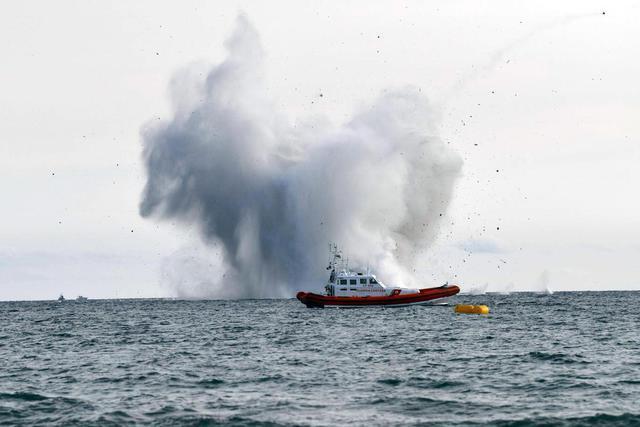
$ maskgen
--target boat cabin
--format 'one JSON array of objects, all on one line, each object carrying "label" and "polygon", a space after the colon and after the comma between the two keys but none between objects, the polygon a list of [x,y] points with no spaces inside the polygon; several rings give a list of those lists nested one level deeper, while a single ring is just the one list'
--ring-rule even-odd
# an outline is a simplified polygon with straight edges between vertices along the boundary
[{"label": "boat cabin", "polygon": [[343,271],[332,275],[334,279],[332,283],[331,277],[325,288],[328,296],[383,296],[387,294],[387,290],[385,286],[376,279],[375,275],[371,274],[358,273],[347,271]]},{"label": "boat cabin", "polygon": [[411,289],[394,286],[388,286],[379,281],[376,276],[368,271],[365,273],[351,271],[348,266],[348,260],[345,260],[335,244],[330,245],[331,256],[327,270],[331,270],[330,276],[325,288],[326,296],[337,297],[350,297],[387,296],[420,292],[416,289]]}]

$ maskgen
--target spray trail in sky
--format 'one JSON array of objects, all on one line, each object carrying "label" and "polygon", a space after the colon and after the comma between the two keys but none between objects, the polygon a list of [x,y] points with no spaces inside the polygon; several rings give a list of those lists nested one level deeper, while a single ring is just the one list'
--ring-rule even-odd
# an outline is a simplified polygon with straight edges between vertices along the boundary
[{"label": "spray trail in sky", "polygon": [[[324,279],[328,242],[337,242],[349,255],[352,265],[370,265],[383,279],[405,285],[414,284],[413,268],[436,234],[438,225],[448,206],[462,163],[460,157],[438,138],[434,114],[419,91],[410,88],[384,94],[369,108],[355,116],[340,128],[294,126],[278,113],[265,95],[262,72],[263,53],[258,34],[241,14],[235,31],[226,44],[228,57],[204,76],[184,71],[172,83],[173,117],[168,121],[151,123],[143,128],[144,159],[148,175],[140,207],[141,215],[179,220],[198,226],[205,241],[221,248],[223,267],[217,278],[210,278],[211,290],[207,296],[247,297],[290,296],[293,289],[320,288]],[[217,295],[218,286],[222,280],[235,286]]]},{"label": "spray trail in sky", "polygon": [[600,16],[602,12],[591,13],[564,15],[544,23],[536,25],[516,38],[496,49],[477,67],[473,67],[457,80],[445,93],[443,97],[443,105],[447,103],[452,97],[458,94],[471,83],[494,71],[504,60],[507,54],[515,51],[533,39],[546,31],[564,27],[582,19]]}]

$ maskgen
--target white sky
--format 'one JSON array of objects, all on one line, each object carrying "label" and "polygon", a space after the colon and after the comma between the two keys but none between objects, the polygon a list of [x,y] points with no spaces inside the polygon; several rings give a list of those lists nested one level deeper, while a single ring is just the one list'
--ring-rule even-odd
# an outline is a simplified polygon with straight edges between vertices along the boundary
[{"label": "white sky", "polygon": [[640,289],[640,168],[640,3],[580,1],[516,2],[512,1],[322,2],[228,2],[193,1],[167,2],[83,1],[4,1],[0,19],[0,299],[45,299],[82,294],[93,298],[171,296],[160,277],[162,263],[195,240],[192,230],[139,218],[138,201],[144,183],[139,128],[148,120],[169,115],[168,82],[175,71],[193,62],[219,63],[224,57],[223,42],[232,29],[239,10],[245,12],[261,35],[267,55],[269,92],[293,119],[323,115],[338,123],[386,89],[412,83],[429,96],[442,114],[441,134],[466,160],[450,212],[451,221],[432,250],[426,282],[458,282],[468,289],[486,286],[490,290],[540,289],[546,279],[553,290],[588,289]]}]

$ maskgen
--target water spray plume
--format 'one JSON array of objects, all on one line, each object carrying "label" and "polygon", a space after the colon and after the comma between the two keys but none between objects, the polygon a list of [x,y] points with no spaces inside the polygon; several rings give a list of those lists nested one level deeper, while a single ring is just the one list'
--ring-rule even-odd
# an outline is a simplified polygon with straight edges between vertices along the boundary
[{"label": "water spray plume", "polygon": [[[200,297],[257,297],[290,296],[297,289],[323,286],[327,242],[337,242],[349,255],[352,266],[369,264],[383,279],[405,285],[417,283],[411,273],[436,235],[449,203],[463,161],[437,135],[436,118],[427,100],[417,89],[409,88],[386,92],[372,105],[338,128],[293,126],[275,107],[266,95],[263,74],[264,53],[257,32],[241,14],[234,32],[226,44],[228,55],[225,61],[211,69],[204,77],[188,70],[177,75],[172,82],[173,116],[168,120],[149,123],[142,130],[147,181],[140,206],[141,215],[181,221],[198,227],[205,243],[221,248],[222,266],[216,277],[210,277],[206,294],[194,295]],[[234,289],[220,290],[222,280]]]}]

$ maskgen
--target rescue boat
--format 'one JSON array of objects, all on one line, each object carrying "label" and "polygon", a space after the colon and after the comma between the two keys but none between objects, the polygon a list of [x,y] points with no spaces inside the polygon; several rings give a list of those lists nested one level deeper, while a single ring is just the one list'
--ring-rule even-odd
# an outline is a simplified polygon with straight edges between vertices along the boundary
[{"label": "rescue boat", "polygon": [[375,274],[349,271],[348,262],[344,260],[336,245],[331,245],[330,250],[332,257],[327,268],[331,272],[325,288],[325,294],[318,294],[311,292],[298,292],[296,298],[308,307],[315,307],[322,308],[326,306],[347,307],[372,306],[400,306],[433,304],[437,300],[455,295],[460,291],[459,286],[446,284],[438,287],[417,289],[412,289],[395,286],[388,286],[378,280]]}]

